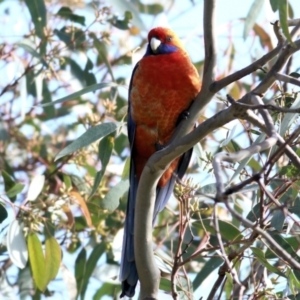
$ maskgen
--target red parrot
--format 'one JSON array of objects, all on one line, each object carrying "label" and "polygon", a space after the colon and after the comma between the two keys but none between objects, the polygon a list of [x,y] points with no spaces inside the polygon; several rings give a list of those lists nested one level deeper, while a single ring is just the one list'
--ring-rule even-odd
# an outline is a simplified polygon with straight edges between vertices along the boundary
[{"label": "red parrot", "polygon": [[[136,194],[139,180],[143,169],[150,156],[163,147],[170,139],[177,125],[199,92],[201,85],[199,76],[181,42],[174,32],[166,28],[158,27],[151,30],[148,35],[148,44],[146,52],[142,59],[138,62],[133,71],[129,88],[128,123],[128,135],[131,149],[130,182],[124,233],[120,277],[122,284],[122,292],[121,297],[126,296],[130,297],[134,295],[138,277],[135,261],[133,233],[134,233],[134,215]],[[173,190],[176,178],[182,178],[188,166],[192,153],[191,149],[173,161],[158,182],[153,221],[166,204]]]}]

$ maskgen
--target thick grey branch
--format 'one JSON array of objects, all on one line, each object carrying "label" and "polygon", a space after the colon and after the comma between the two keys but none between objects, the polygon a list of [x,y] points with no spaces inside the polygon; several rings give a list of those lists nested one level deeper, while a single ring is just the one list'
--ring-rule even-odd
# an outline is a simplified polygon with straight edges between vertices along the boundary
[{"label": "thick grey branch", "polygon": [[300,86],[300,80],[299,80],[296,78],[288,75],[277,73],[276,75],[275,73],[275,78],[278,80],[288,83],[294,84],[295,85]]},{"label": "thick grey branch", "polygon": [[[200,115],[201,111],[206,104],[211,100],[215,93],[228,84],[245,76],[261,67],[280,52],[278,59],[261,83],[254,90],[254,94],[263,94],[273,85],[276,79],[275,75],[281,70],[290,56],[300,49],[300,41],[296,41],[293,46],[288,45],[282,49],[278,46],[272,51],[264,56],[256,62],[240,71],[235,73],[220,81],[212,84],[214,76],[214,70],[216,59],[214,24],[215,12],[215,0],[204,0],[205,61],[203,79],[203,85],[201,91],[195,100],[190,112],[190,118],[186,121],[182,122],[173,136],[169,144],[162,150],[155,153],[148,161],[142,173],[139,184],[137,195],[135,221],[135,249],[138,249],[136,259],[137,268],[140,275],[141,287],[141,299],[148,297],[156,298],[159,282],[159,273],[157,267],[155,266],[152,248],[152,227],[153,205],[156,195],[156,187],[158,180],[170,163],[172,161],[190,148],[212,131],[237,118],[247,119],[248,114],[247,109],[239,106],[233,105],[212,117],[204,122],[197,128],[191,132],[191,128]],[[273,246],[275,242],[260,228],[258,228],[250,222],[251,227],[265,238]],[[293,259],[283,254],[283,258],[299,269],[299,264],[295,265]],[[249,103],[249,97],[247,96],[239,101],[245,103]],[[277,140],[272,129],[272,144],[273,140]]]},{"label": "thick grey branch", "polygon": [[[175,157],[165,156],[154,154],[149,160],[143,170],[140,180],[137,193],[135,217],[134,236],[134,245],[137,268],[141,285],[141,291],[140,298],[143,299],[147,297],[156,297],[159,284],[159,273],[154,261],[154,256],[152,248],[152,227],[153,211],[156,195],[156,187],[159,179],[165,169]],[[210,101],[214,94],[210,92],[207,88],[213,80],[215,64],[216,64],[215,27],[215,6],[216,0],[205,0],[204,5],[204,21],[205,59],[205,63],[203,79],[203,85],[202,89],[194,103],[191,109],[191,114],[189,120],[181,123],[170,142],[172,143],[189,132],[199,117],[201,109]],[[178,156],[188,149],[184,150],[185,146],[184,143],[177,152]]]},{"label": "thick grey branch", "polygon": [[[156,195],[156,189],[157,183],[162,174],[165,169],[174,158],[169,156],[165,157],[160,155],[154,154],[149,160],[144,168],[140,178],[137,194],[134,233],[135,238],[134,243],[136,256],[135,258],[141,284],[141,289],[140,300],[149,297],[156,297],[159,285],[159,273],[154,261],[154,256],[152,248],[152,226],[153,212]],[[204,0],[204,16],[205,64],[203,82],[206,82],[194,103],[191,112],[189,120],[181,124],[175,134],[177,140],[189,132],[199,117],[201,109],[210,101],[214,94],[207,90],[213,79],[216,60],[215,33],[215,0]],[[189,149],[184,150],[185,145],[182,145],[177,156]],[[162,157],[163,165],[159,161]],[[174,142],[173,138],[170,143]]]},{"label": "thick grey branch", "polygon": [[288,26],[295,26],[299,24],[300,23],[300,19],[293,19],[291,20],[287,20],[288,24]]},{"label": "thick grey branch", "polygon": [[296,19],[294,20],[289,20],[291,21],[295,21],[295,26],[292,30],[290,34],[292,39],[295,35],[296,37],[299,32],[300,26],[300,19]]},{"label": "thick grey branch", "polygon": [[215,23],[214,25],[215,19],[215,9],[216,1],[212,1],[206,0],[204,3],[204,30],[205,54],[205,58],[203,76],[203,86],[209,86],[214,80],[214,70],[216,63],[216,44]]},{"label": "thick grey branch", "polygon": [[205,29],[204,32],[205,54],[205,59],[201,91],[196,98],[190,110],[189,120],[185,122],[181,122],[180,126],[178,126],[173,136],[170,140],[169,144],[172,144],[174,141],[190,132],[193,126],[198,120],[203,109],[211,100],[215,93],[210,90],[209,88],[213,81],[215,76],[214,71],[216,63],[216,46],[215,23],[215,6],[216,0],[204,0],[204,16],[203,25]]},{"label": "thick grey branch", "polygon": [[[134,232],[135,259],[141,285],[141,290],[139,299],[152,298],[156,298],[158,291],[160,279],[160,273],[158,268],[156,265],[153,252],[152,241],[152,226],[154,205],[156,197],[156,188],[159,177],[157,176],[148,176],[147,180],[144,180],[142,175],[138,188],[136,205],[135,209]],[[143,173],[147,173],[148,168],[147,164]]]}]

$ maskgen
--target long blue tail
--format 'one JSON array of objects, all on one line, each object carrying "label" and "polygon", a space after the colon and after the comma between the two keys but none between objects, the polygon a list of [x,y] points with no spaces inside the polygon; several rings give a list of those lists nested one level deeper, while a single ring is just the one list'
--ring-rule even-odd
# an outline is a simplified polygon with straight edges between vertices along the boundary
[{"label": "long blue tail", "polygon": [[[122,289],[121,298],[125,296],[133,297],[135,293],[135,289],[138,279],[138,275],[135,262],[134,247],[134,223],[135,205],[138,181],[136,174],[135,176],[133,159],[131,160],[130,173],[130,186],[128,195],[127,210],[125,222],[123,242],[122,255],[121,262],[120,279],[122,283]],[[158,213],[164,208],[172,193],[177,177],[181,179],[185,173],[191,157],[193,148],[189,150],[189,151],[183,154],[179,162],[178,167],[176,172],[165,186],[161,188],[157,187],[157,195],[154,209],[153,224]]]}]

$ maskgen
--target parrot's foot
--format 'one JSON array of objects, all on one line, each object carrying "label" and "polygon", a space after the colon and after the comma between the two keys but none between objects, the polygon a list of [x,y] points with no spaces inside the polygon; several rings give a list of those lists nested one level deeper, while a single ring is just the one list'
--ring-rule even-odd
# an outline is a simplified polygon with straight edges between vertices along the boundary
[{"label": "parrot's foot", "polygon": [[160,142],[156,142],[155,145],[156,152],[157,151],[159,151],[165,148],[165,146],[164,145],[159,143]]},{"label": "parrot's foot", "polygon": [[184,110],[186,111],[181,112],[178,118],[176,125],[177,125],[183,120],[187,120],[189,118],[190,114],[188,110]]}]

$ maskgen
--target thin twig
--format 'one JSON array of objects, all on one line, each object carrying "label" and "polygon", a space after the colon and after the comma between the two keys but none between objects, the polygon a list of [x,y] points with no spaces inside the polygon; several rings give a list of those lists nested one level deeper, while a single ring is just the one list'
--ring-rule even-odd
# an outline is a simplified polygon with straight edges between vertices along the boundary
[{"label": "thin twig", "polygon": [[241,286],[238,276],[235,269],[231,267],[231,262],[228,258],[225,251],[223,243],[222,238],[219,227],[218,217],[217,214],[217,205],[215,205],[214,208],[213,213],[213,217],[214,227],[216,232],[216,236],[219,244],[220,250],[222,254],[222,258],[224,259],[226,264],[226,268],[232,276],[234,282],[240,286]]},{"label": "thin twig", "polygon": [[[300,159],[293,149],[288,145],[286,143],[279,133],[277,133],[277,139],[278,137],[277,145],[280,146],[285,145],[285,153],[291,161],[293,165],[300,169]],[[249,110],[248,109],[244,116],[244,119],[261,129],[264,132],[268,131],[267,130],[265,124],[262,119],[257,116],[253,111]]]},{"label": "thin twig", "polygon": [[226,198],[225,200],[225,204],[229,212],[247,228],[254,230],[257,234],[261,235],[267,242],[275,253],[282,259],[284,260],[293,268],[300,270],[300,264],[288,253],[270,236],[268,232],[258,226],[254,223],[245,218],[233,209],[229,203],[229,202]]},{"label": "thin twig", "polygon": [[[262,151],[268,149],[277,143],[277,133],[274,127],[273,121],[270,115],[267,110],[261,108],[260,112],[265,122],[267,130],[268,138],[260,143],[256,144],[253,144],[247,148],[234,153],[227,153],[221,152],[215,155],[212,163],[216,180],[216,186],[217,192],[216,197],[219,201],[223,201],[223,197],[225,197],[224,190],[224,185],[222,175],[221,166],[221,162],[225,161],[233,163],[240,161],[245,158]],[[262,101],[258,95],[252,94],[252,101],[256,104],[261,105]]]},{"label": "thin twig", "polygon": [[215,93],[219,91],[223,88],[236,81],[252,73],[257,70],[262,68],[262,67],[279,53],[281,49],[281,46],[278,46],[272,50],[250,65],[218,81],[213,82],[211,86],[210,87],[210,91]]}]

